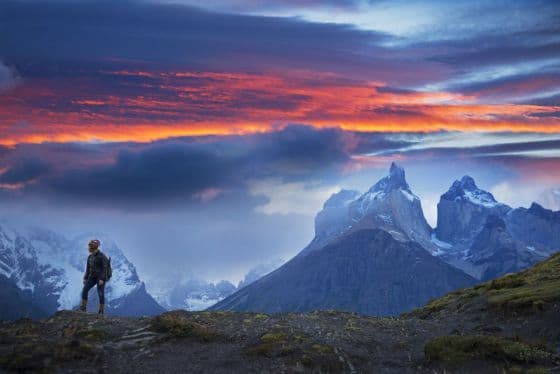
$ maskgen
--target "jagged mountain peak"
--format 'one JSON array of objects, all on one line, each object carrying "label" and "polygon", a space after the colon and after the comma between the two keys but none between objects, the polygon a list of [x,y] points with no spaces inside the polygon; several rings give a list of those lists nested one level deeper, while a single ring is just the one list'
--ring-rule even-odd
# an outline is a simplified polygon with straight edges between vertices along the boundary
[{"label": "jagged mountain peak", "polygon": [[482,205],[490,207],[499,204],[491,193],[478,187],[473,177],[466,175],[459,180],[455,180],[447,192],[440,197],[445,200],[455,201],[456,200],[465,200],[475,204]]},{"label": "jagged mountain peak", "polygon": [[478,189],[478,188],[475,182],[474,178],[468,175],[464,175],[458,182],[459,182],[461,188],[463,188],[465,190],[473,190]]},{"label": "jagged mountain peak", "polygon": [[549,220],[556,221],[560,221],[560,211],[556,211],[556,212],[552,210],[544,208],[543,206],[535,202],[533,202],[530,207],[529,206],[528,212],[536,216]]},{"label": "jagged mountain peak", "polygon": [[392,162],[389,170],[389,174],[380,180],[373,186],[370,188],[369,192],[389,192],[393,190],[400,189],[410,191],[410,188],[406,180],[404,168],[398,165],[394,162]]}]

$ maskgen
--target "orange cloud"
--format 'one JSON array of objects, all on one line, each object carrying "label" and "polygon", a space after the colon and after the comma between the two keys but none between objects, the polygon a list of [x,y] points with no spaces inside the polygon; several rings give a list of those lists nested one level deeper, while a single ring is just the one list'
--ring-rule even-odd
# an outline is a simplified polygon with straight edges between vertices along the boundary
[{"label": "orange cloud", "polygon": [[44,80],[30,81],[0,97],[0,145],[23,143],[91,141],[111,142],[116,141],[146,142],[173,137],[190,136],[244,134],[270,131],[292,123],[304,123],[319,127],[339,127],[346,130],[368,132],[427,132],[443,130],[537,132],[560,133],[559,107],[515,104],[482,104],[477,97],[445,92],[407,92],[387,89],[381,82],[358,82],[345,80],[331,74],[296,72],[289,75],[204,72],[170,72],[108,71],[100,73],[105,79],[72,78],[63,82]]}]

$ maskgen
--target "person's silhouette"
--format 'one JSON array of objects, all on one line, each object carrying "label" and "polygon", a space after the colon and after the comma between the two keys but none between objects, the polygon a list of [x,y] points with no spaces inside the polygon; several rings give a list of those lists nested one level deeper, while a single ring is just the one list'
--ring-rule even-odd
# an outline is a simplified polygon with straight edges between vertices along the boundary
[{"label": "person's silhouette", "polygon": [[83,280],[83,288],[81,298],[80,310],[85,312],[87,308],[88,291],[94,286],[97,286],[97,291],[99,298],[99,314],[104,314],[105,298],[104,291],[105,287],[105,283],[107,280],[108,258],[100,250],[100,240],[94,239],[88,243],[88,249],[90,253],[87,260],[86,267],[86,271]]}]

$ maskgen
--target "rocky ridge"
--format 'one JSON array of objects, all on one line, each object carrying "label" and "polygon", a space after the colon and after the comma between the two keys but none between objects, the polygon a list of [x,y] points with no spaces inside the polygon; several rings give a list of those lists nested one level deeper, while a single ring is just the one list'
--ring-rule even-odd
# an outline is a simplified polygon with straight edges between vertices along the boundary
[{"label": "rocky ridge", "polygon": [[501,372],[530,373],[559,372],[560,341],[560,255],[556,255],[528,270],[446,295],[408,314],[390,318],[367,317],[356,314],[330,311],[276,314],[221,312],[168,312],[152,318],[98,317],[91,314],[63,311],[41,321],[23,320],[0,324],[0,370],[7,372],[39,371],[85,373],[100,372],[124,373],[184,371],[206,373],[254,372],[433,373],[492,373]]}]

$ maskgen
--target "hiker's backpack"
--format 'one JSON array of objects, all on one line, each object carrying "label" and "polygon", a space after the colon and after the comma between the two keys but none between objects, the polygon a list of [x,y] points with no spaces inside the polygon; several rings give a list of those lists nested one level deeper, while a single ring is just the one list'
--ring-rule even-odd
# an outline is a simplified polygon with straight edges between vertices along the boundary
[{"label": "hiker's backpack", "polygon": [[105,281],[109,281],[111,279],[112,275],[112,269],[111,262],[111,258],[106,256],[106,258],[105,256],[107,262],[106,267]]}]

